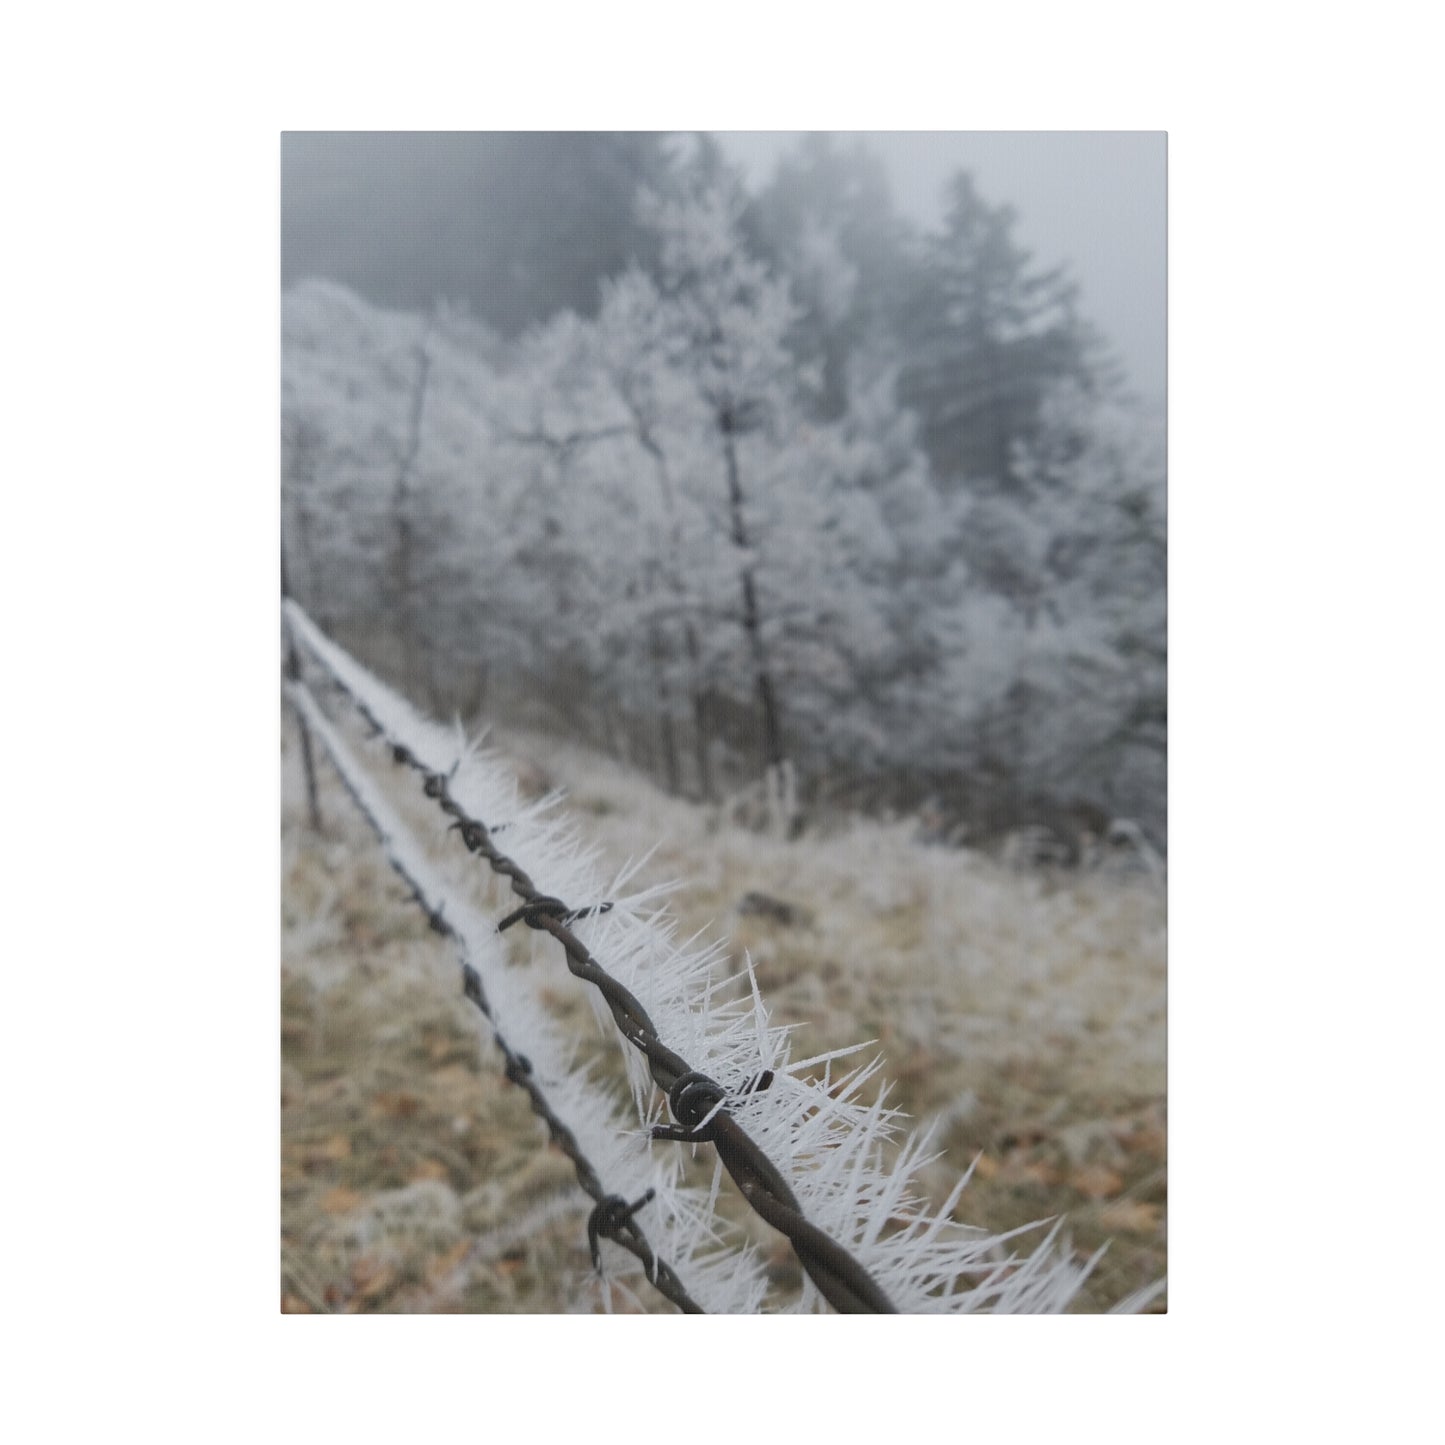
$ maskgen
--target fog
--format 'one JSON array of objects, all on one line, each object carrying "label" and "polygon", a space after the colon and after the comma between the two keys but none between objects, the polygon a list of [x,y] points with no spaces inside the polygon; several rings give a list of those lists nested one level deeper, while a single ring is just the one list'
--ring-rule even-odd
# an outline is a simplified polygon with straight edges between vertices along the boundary
[{"label": "fog", "polygon": [[[524,295],[507,304],[488,294],[479,251],[510,254],[519,243],[519,215],[546,212],[558,222],[557,246],[588,233],[576,168],[596,165],[596,155],[571,134],[385,133],[288,133],[283,139],[283,283],[315,275],[343,281],[374,301],[418,305],[442,295],[483,305],[506,328],[534,318]],[[1043,266],[1066,265],[1080,285],[1081,309],[1113,346],[1134,390],[1155,401],[1164,397],[1166,136],[1160,132],[837,132],[839,146],[861,145],[883,164],[898,212],[923,231],[939,226],[946,182],[960,168],[973,174],[985,199],[1017,211],[1016,235]],[[806,132],[718,132],[716,139],[756,192],[768,183],[780,158],[796,147]],[[617,237],[592,228],[592,238],[604,246],[601,269],[623,266],[628,253]],[[584,277],[548,299],[586,306],[593,292]],[[602,162],[615,166],[620,198],[629,162],[615,156]],[[595,170],[584,193],[595,202]],[[600,263],[589,258],[588,277]]]},{"label": "fog", "polygon": [[1127,823],[1162,850],[1165,839],[1165,498],[1162,423],[1162,136],[726,136],[582,133],[288,134],[282,149],[284,537],[292,592],[322,625],[425,706],[587,740],[681,796],[713,801],[766,781],[798,829],[850,810],[918,813],[938,838],[986,842],[1041,827],[1069,857]]},{"label": "fog", "polygon": [[[284,1309],[642,1309],[641,1290],[612,1291],[617,1235],[577,1212],[605,1190],[646,1205],[647,1238],[703,1309],[1136,1309],[1159,1297],[1165,1253],[1166,498],[1159,369],[1108,299],[1137,277],[1141,315],[1162,317],[1162,273],[1129,256],[1161,238],[1162,197],[1111,140],[725,136],[585,132],[286,137],[283,147],[282,582],[292,702],[283,811]],[[805,1254],[756,1253],[758,1199],[699,1157],[696,1202],[613,1166],[659,1107],[637,1064],[651,1024],[617,1019],[619,1056],[600,1058],[570,949],[546,948],[547,922],[580,928],[595,969],[616,965],[684,1079],[746,1080],[737,1110],[785,1155],[739,1174],[782,1172],[811,1229],[859,1249],[868,1284],[827,1292]],[[542,1180],[536,1102],[469,1123],[479,1080],[457,1064],[480,998],[508,1080],[530,1079],[591,1163]],[[882,1102],[930,1122],[928,1177]],[[463,990],[447,948],[419,974],[432,929],[462,946]],[[1041,1228],[1024,1256],[1021,1228],[1069,1214],[1067,1239]],[[971,1171],[967,1233],[953,1229],[964,1172]],[[607,1120],[592,1107],[605,1093],[636,1104]],[[466,1017],[451,1031],[433,1003],[446,998]]]},{"label": "fog", "polygon": [[[1018,213],[1017,234],[1044,265],[1067,264],[1081,283],[1082,308],[1117,348],[1133,387],[1152,400],[1163,398],[1165,366],[1166,200],[1166,134],[1160,132],[906,132],[835,132],[839,142],[863,144],[885,164],[899,210],[923,228],[935,227],[942,218],[944,187],[949,174],[961,168],[972,172],[989,201],[1010,204]],[[756,185],[764,184],[780,157],[802,132],[719,132],[718,139]]]}]

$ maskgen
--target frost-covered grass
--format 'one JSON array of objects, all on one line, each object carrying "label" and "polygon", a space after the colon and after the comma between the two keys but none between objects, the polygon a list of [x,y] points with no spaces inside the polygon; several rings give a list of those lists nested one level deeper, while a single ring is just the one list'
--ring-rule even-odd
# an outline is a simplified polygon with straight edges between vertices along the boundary
[{"label": "frost-covered grass", "polygon": [[[946,1154],[921,1177],[938,1204],[982,1151],[955,1215],[996,1233],[1060,1213],[1081,1261],[1108,1236],[1114,1241],[1073,1307],[1103,1309],[1164,1273],[1163,900],[1146,878],[1022,876],[975,854],[921,846],[908,824],[855,823],[829,837],[784,844],[722,825],[713,811],[670,800],[613,764],[537,738],[499,738],[503,750],[570,792],[569,808],[610,865],[662,843],[631,887],[675,877],[688,881],[669,901],[683,933],[704,927],[750,953],[775,1023],[798,1023],[795,1058],[879,1039],[893,1107],[940,1123]],[[283,1286],[291,1307],[508,1310],[601,1308],[582,1233],[587,1202],[516,1091],[501,1081],[497,1056],[478,1051],[475,1013],[461,1000],[454,959],[398,883],[326,767],[321,772],[329,836],[317,841],[304,828],[294,750],[286,764],[283,1035]],[[616,1060],[582,988],[536,940],[523,941],[544,992],[588,1061]],[[766,1250],[769,1280],[779,1299],[797,1292],[797,1269],[787,1245],[740,1206],[726,1183],[718,1200],[734,1228]],[[418,832],[438,831],[435,807],[420,798],[415,776],[395,769],[387,791]],[[792,904],[790,922],[769,911],[739,911],[750,893]],[[669,1308],[642,1288],[634,1297],[615,1288],[612,1307]],[[480,872],[452,838],[453,861]]]},{"label": "frost-covered grass", "polygon": [[[937,1197],[978,1158],[958,1216],[995,1231],[1060,1214],[1081,1254],[1110,1241],[1078,1304],[1099,1309],[1165,1273],[1167,1225],[1165,899],[1163,885],[1125,863],[1097,872],[1014,869],[980,852],[923,844],[915,821],[852,820],[822,836],[788,843],[728,826],[715,810],[671,799],[619,765],[573,746],[502,733],[497,746],[535,761],[551,785],[566,788],[571,808],[588,816],[586,834],[608,853],[626,856],[662,839],[643,876],[689,880],[669,901],[683,928],[724,934],[749,955],[778,1022],[798,1024],[797,1049],[808,1054],[877,1038],[893,1105],[919,1121],[938,1121],[946,1157],[924,1175]],[[745,902],[754,893],[791,905],[801,920],[786,924]]]}]

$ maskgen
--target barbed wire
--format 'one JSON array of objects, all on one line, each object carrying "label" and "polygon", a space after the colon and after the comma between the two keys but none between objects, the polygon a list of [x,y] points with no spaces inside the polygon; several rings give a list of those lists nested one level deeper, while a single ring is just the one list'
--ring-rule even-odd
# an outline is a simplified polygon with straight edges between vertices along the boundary
[{"label": "barbed wire", "polygon": [[570,923],[604,911],[610,903],[577,908],[541,891],[520,864],[497,847],[485,822],[469,815],[450,794],[450,777],[427,766],[367,705],[318,651],[312,650],[341,693],[390,749],[394,761],[422,775],[424,792],[448,814],[468,851],[485,859],[495,874],[506,878],[523,905],[505,918],[503,927],[518,922],[550,934],[563,948],[569,972],[598,989],[624,1038],[644,1055],[652,1077],[666,1097],[676,1124],[653,1126],[652,1138],[692,1144],[710,1143],[744,1199],[764,1221],[787,1237],[800,1263],[823,1297],[841,1313],[897,1313],[895,1306],[870,1273],[839,1242],[805,1218],[798,1199],[778,1169],[732,1115],[726,1102],[772,1082],[762,1075],[731,1095],[721,1084],[696,1069],[663,1042],[645,1008],[628,989],[606,971],[573,932]]},{"label": "barbed wire", "polygon": [[532,1111],[545,1123],[550,1137],[573,1166],[579,1185],[595,1202],[586,1224],[589,1252],[594,1269],[601,1273],[600,1241],[605,1238],[621,1246],[640,1262],[649,1282],[683,1313],[700,1314],[706,1312],[689,1294],[673,1269],[655,1254],[635,1216],[656,1194],[652,1188],[631,1204],[620,1194],[608,1191],[568,1125],[556,1114],[534,1075],[530,1060],[511,1046],[498,1027],[479,972],[471,960],[466,940],[445,916],[443,904],[428,896],[426,888],[404,861],[353,774],[339,742],[305,683],[293,678],[287,684],[288,696],[303,723],[309,723],[321,740],[341,782],[381,844],[389,862],[436,933],[449,939],[457,950],[465,996],[491,1025],[493,1041],[503,1056],[505,1077],[527,1095]]}]

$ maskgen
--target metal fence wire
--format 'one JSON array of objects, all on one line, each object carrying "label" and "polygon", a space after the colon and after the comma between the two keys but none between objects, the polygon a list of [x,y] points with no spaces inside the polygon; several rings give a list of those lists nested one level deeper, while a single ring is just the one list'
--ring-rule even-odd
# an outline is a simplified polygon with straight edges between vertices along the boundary
[{"label": "metal fence wire", "polygon": [[600,1271],[600,1240],[608,1239],[625,1249],[641,1263],[650,1285],[684,1313],[704,1313],[668,1263],[658,1258],[636,1216],[654,1195],[650,1189],[635,1202],[608,1190],[571,1129],[551,1105],[526,1056],[512,1047],[501,1032],[485,993],[482,977],[470,955],[467,941],[448,918],[432,890],[388,843],[399,828],[394,820],[383,820],[378,803],[362,782],[357,767],[329,725],[314,697],[302,682],[291,681],[287,695],[303,721],[318,735],[344,787],[386,851],[388,861],[428,920],[431,930],[451,941],[457,952],[465,996],[491,1025],[493,1041],[503,1057],[505,1078],[525,1092],[533,1112],[545,1123],[550,1138],[573,1165],[579,1186],[595,1201],[586,1225],[592,1266]]},{"label": "metal fence wire", "polygon": [[[842,1245],[805,1218],[796,1195],[778,1169],[728,1110],[728,1091],[664,1043],[646,1009],[589,951],[569,926],[578,918],[611,906],[605,902],[580,909],[541,892],[520,865],[498,847],[485,821],[469,816],[451,795],[448,777],[428,768],[334,672],[331,679],[376,735],[386,740],[395,761],[420,775],[424,794],[438,803],[469,852],[485,860],[495,874],[506,878],[523,905],[499,921],[499,932],[519,922],[551,935],[563,949],[569,972],[599,990],[624,1039],[645,1056],[650,1074],[667,1099],[676,1124],[654,1126],[652,1138],[690,1144],[711,1144],[744,1199],[765,1222],[788,1238],[799,1262],[825,1299],[841,1313],[897,1313],[893,1304],[872,1276]],[[634,1223],[635,1207],[609,1198],[606,1216],[613,1234]],[[748,1088],[766,1088],[772,1079],[765,1075],[750,1081]],[[600,1224],[588,1228],[594,1243]],[[314,702],[307,713],[314,718]]]},{"label": "metal fence wire", "polygon": [[[314,729],[403,882],[435,931],[457,947],[465,995],[491,1025],[507,1078],[521,1087],[593,1202],[586,1236],[594,1268],[601,1266],[601,1245],[610,1240],[638,1260],[649,1282],[679,1311],[701,1314],[702,1276],[688,1289],[674,1267],[647,1238],[645,1223],[654,1188],[609,1188],[514,1042],[504,1038],[468,944],[521,927],[549,936],[561,950],[569,973],[595,990],[623,1039],[646,1067],[633,1075],[646,1122],[647,1079],[666,1099],[672,1122],[651,1124],[652,1141],[711,1147],[742,1199],[765,1224],[782,1235],[822,1300],[841,1313],[899,1313],[898,1299],[848,1246],[808,1216],[793,1183],[738,1117],[740,1113],[784,1145],[795,1172],[800,1158],[819,1158],[814,1143],[839,1115],[816,1108],[827,1103],[811,1084],[800,1114],[784,1103],[772,1067],[788,1068],[787,1090],[797,1086],[784,1055],[765,1050],[754,1065],[724,1049],[721,1055],[742,1064],[726,1086],[665,1041],[646,1006],[578,935],[577,928],[618,907],[612,898],[564,898],[543,889],[518,859],[531,850],[533,833],[498,839],[520,821],[478,815],[496,806],[482,773],[457,775],[465,753],[378,682],[288,601],[282,612],[291,639],[399,766],[418,777],[421,793],[438,807],[468,853],[506,882],[517,903],[491,924],[474,918],[460,931],[441,904],[439,888],[422,875],[426,855],[396,843],[400,827],[350,756],[289,655],[287,693],[304,725]],[[1031,1256],[1002,1258],[995,1247],[1018,1231],[990,1239],[951,1220],[966,1175],[937,1214],[919,1214],[903,1188],[924,1144],[914,1139],[890,1174],[867,1173],[860,1156],[850,1156],[847,1187],[830,1165],[827,1180],[798,1176],[798,1185],[836,1230],[856,1228],[855,1238],[910,1309],[1057,1311],[1067,1307],[1103,1251],[1081,1265],[1055,1252],[1058,1220]],[[624,931],[603,934],[629,967],[637,965],[627,943],[631,902],[622,900]],[[671,1208],[657,1219],[676,1250],[691,1250]],[[691,1015],[660,996],[655,1001],[694,1037]],[[1161,1280],[1118,1308],[1142,1308],[1164,1284]],[[570,1065],[549,1076],[564,1094],[571,1092]],[[591,1084],[566,1107],[591,1111]],[[584,868],[569,886],[595,887]],[[713,1268],[696,1255],[684,1271]],[[858,1148],[877,1136],[858,1129]],[[882,1101],[865,1112],[874,1119]]]}]

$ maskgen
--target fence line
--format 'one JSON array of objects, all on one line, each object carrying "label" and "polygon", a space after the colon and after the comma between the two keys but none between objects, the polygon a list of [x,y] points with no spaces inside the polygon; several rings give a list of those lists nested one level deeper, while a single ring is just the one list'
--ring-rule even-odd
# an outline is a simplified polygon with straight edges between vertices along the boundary
[{"label": "fence line", "polygon": [[[960,1181],[941,1210],[928,1216],[908,1188],[909,1179],[925,1161],[926,1138],[907,1141],[892,1172],[881,1169],[881,1145],[897,1118],[882,1102],[864,1107],[854,1097],[877,1061],[831,1081],[832,1061],[850,1049],[795,1063],[787,1058],[786,1031],[769,1028],[754,982],[750,1004],[715,1006],[710,981],[689,1001],[687,984],[716,961],[715,950],[687,953],[653,917],[638,913],[639,900],[606,896],[572,855],[572,839],[519,803],[489,768],[395,695],[315,628],[300,609],[288,601],[285,616],[306,649],[401,762],[423,775],[425,792],[445,809],[468,849],[486,859],[524,901],[503,923],[523,922],[562,944],[570,971],[594,986],[629,1045],[623,1057],[646,1061],[633,1086],[645,1124],[657,1116],[653,1084],[665,1092],[677,1123],[653,1126],[653,1139],[710,1143],[756,1213],[787,1237],[817,1291],[839,1311],[945,1310],[1058,1311],[1074,1296],[1095,1261],[1078,1266],[1057,1250],[1057,1223],[1029,1257],[1000,1256],[1001,1246],[1024,1230],[990,1238],[951,1219],[967,1177]],[[710,1073],[689,1066],[682,1052],[664,1045],[652,1017],[661,1006],[716,1061]],[[655,1000],[651,1013],[619,977],[621,962],[652,987]],[[546,893],[531,880],[546,865],[569,880]],[[822,1083],[800,1079],[797,1071],[819,1062],[826,1066]],[[492,839],[504,827],[512,828],[504,854]],[[564,895],[593,899],[591,906],[568,907]],[[597,950],[614,958],[610,973],[595,960]],[[792,1165],[792,1185],[772,1158]],[[576,934],[579,927],[594,935],[591,949]],[[726,1089],[713,1075],[740,1081]],[[690,1012],[701,1003],[702,1023]]]},{"label": "fence line", "polygon": [[[568,924],[611,907],[605,903],[590,909],[573,909],[556,897],[542,894],[515,861],[496,848],[484,823],[471,817],[451,797],[446,778],[425,768],[403,745],[393,743],[396,760],[418,769],[425,778],[424,788],[458,824],[465,847],[485,858],[494,872],[509,879],[513,890],[525,903],[499,923],[499,933],[518,921],[550,934],[563,948],[570,972],[599,990],[624,1038],[645,1055],[652,1077],[666,1096],[677,1124],[653,1126],[652,1139],[694,1144],[711,1143],[745,1199],[763,1219],[789,1239],[804,1269],[826,1299],[841,1312],[896,1313],[882,1288],[844,1248],[804,1218],[796,1196],[774,1164],[740,1126],[726,1106],[731,1093],[664,1044],[650,1016],[633,994],[603,969]],[[743,1094],[769,1087],[774,1075],[765,1069],[743,1086]]]},{"label": "fence line", "polygon": [[[580,1187],[595,1201],[586,1226],[593,1265],[601,1272],[600,1240],[611,1240],[636,1257],[653,1287],[684,1313],[705,1313],[703,1307],[689,1294],[671,1265],[657,1257],[635,1215],[667,1182],[655,1180],[634,1202],[606,1188],[598,1171],[584,1151],[575,1133],[551,1106],[532,1061],[509,1044],[487,997],[478,961],[491,972],[502,966],[494,944],[490,950],[477,942],[488,934],[466,926],[464,910],[459,910],[424,861],[424,855],[367,780],[363,770],[335,732],[304,683],[292,681],[286,693],[302,722],[319,738],[349,796],[380,842],[389,862],[427,918],[432,930],[452,941],[457,951],[465,995],[492,1026],[492,1039],[503,1056],[505,1077],[526,1092],[532,1109],[545,1123],[550,1137],[572,1163]],[[458,918],[447,917],[449,905]]]},{"label": "fence line", "polygon": [[[677,1124],[653,1126],[652,1139],[694,1144],[710,1142],[744,1198],[765,1221],[788,1238],[803,1268],[830,1304],[843,1313],[895,1313],[894,1304],[865,1268],[839,1243],[804,1217],[798,1198],[778,1169],[728,1110],[730,1092],[666,1045],[641,1002],[599,964],[568,925],[589,913],[600,913],[611,904],[573,910],[558,897],[541,893],[523,867],[497,848],[485,823],[469,815],[451,795],[446,776],[424,765],[396,734],[389,732],[361,698],[342,685],[353,703],[392,748],[395,761],[413,768],[424,777],[424,790],[454,820],[467,850],[484,858],[496,874],[506,877],[523,905],[500,922],[499,933],[518,921],[554,937],[563,949],[570,972],[599,990],[624,1038],[644,1054],[654,1081],[666,1096]],[[744,1086],[746,1093],[769,1087],[774,1075],[762,1069]]]}]

